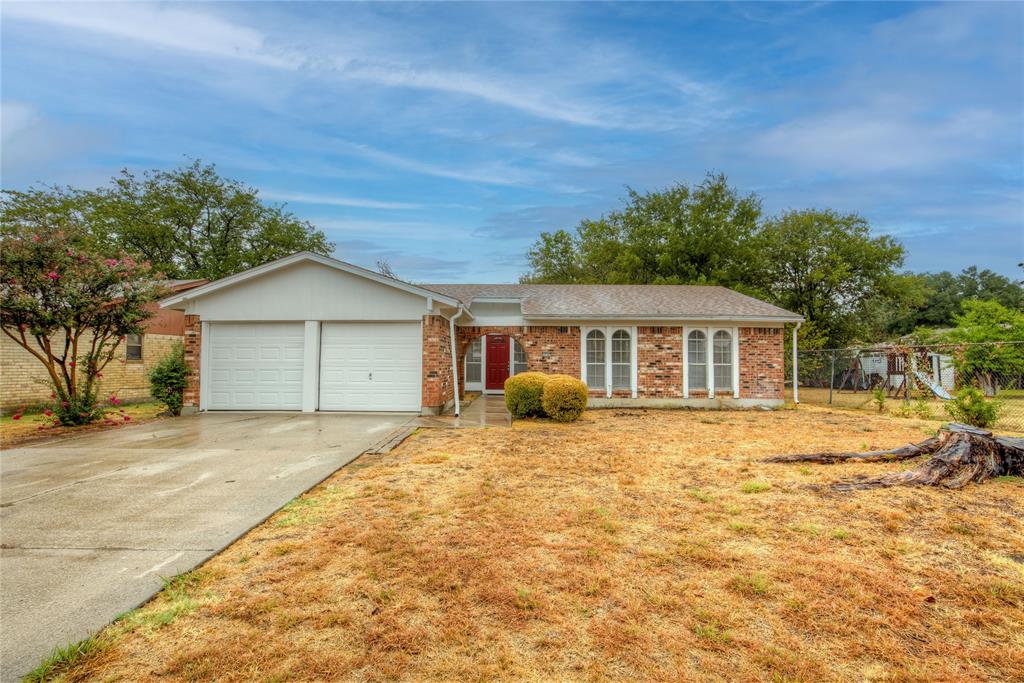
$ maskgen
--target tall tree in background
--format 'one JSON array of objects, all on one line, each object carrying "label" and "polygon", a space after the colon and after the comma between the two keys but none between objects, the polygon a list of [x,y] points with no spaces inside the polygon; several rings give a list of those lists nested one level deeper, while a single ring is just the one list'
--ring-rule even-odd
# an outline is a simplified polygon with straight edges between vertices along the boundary
[{"label": "tall tree in background", "polygon": [[1008,309],[1024,311],[1024,287],[1021,283],[987,269],[981,270],[973,265],[956,275],[947,271],[935,273],[905,274],[907,289],[920,289],[924,293],[914,305],[889,309],[886,332],[899,335],[907,334],[918,328],[950,327],[954,325],[964,303],[970,300],[984,300],[995,301]]},{"label": "tall tree in background", "polygon": [[543,234],[528,252],[531,269],[523,282],[658,284],[718,284],[759,296],[806,316],[808,321],[801,329],[802,345],[808,348],[846,344],[859,334],[874,334],[872,307],[892,297],[907,295],[895,271],[903,262],[903,248],[890,237],[871,237],[869,225],[860,216],[824,210],[789,211],[774,219],[762,221],[760,200],[755,194],[742,195],[721,175],[710,175],[695,189],[680,184],[660,192],[641,194],[631,191],[624,207],[595,220],[583,220],[573,233],[563,230]]},{"label": "tall tree in background", "polygon": [[597,283],[634,284],[711,283],[744,288],[750,283],[754,256],[751,239],[756,232],[761,213],[761,202],[754,194],[742,196],[730,185],[724,175],[708,175],[701,184],[693,188],[680,184],[659,192],[641,194],[630,189],[625,206],[598,219],[581,221],[574,234],[564,230],[543,234],[528,254],[531,269],[522,281],[538,283]]},{"label": "tall tree in background", "polygon": [[788,212],[767,221],[757,238],[760,269],[758,288],[774,303],[805,316],[821,335],[817,342],[833,348],[853,341],[870,327],[870,303],[901,296],[895,270],[903,264],[904,248],[889,236],[871,237],[868,221],[855,214],[842,214],[829,210],[808,209]]},{"label": "tall tree in background", "polygon": [[220,177],[213,164],[204,164],[197,160],[188,166],[168,171],[148,171],[140,178],[126,170],[113,180],[111,188],[98,191],[94,203],[95,219],[91,224],[98,243],[114,249],[140,254],[170,277],[217,279],[304,249],[329,256],[333,249],[323,233],[280,206],[263,204],[257,190],[240,182]]}]

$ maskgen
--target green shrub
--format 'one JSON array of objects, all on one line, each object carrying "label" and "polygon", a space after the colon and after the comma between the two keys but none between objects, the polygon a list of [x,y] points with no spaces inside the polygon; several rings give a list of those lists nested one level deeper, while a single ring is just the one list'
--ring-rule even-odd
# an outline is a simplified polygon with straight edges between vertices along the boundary
[{"label": "green shrub", "polygon": [[183,348],[181,343],[176,343],[172,349],[150,372],[149,376],[152,396],[164,404],[172,415],[177,416],[181,413],[184,389],[186,388],[189,370],[185,362]]},{"label": "green shrub", "polygon": [[525,372],[510,377],[504,382],[505,400],[506,406],[513,417],[520,418],[543,415],[542,395],[544,386],[550,377],[540,372]]},{"label": "green shrub", "polygon": [[915,403],[913,410],[914,412],[919,418],[928,420],[934,417],[931,408],[924,397],[919,397]]},{"label": "green shrub", "polygon": [[568,377],[557,377],[547,381],[542,387],[542,407],[547,416],[559,422],[571,422],[576,420],[580,417],[587,405],[588,392],[586,384],[579,379]]},{"label": "green shrub", "polygon": [[886,393],[883,387],[880,386],[875,388],[872,392],[873,396],[872,400],[876,405],[878,413],[882,413],[884,411],[886,400]]},{"label": "green shrub", "polygon": [[963,387],[952,400],[945,402],[945,410],[955,421],[981,428],[989,427],[995,423],[1002,408],[1002,401],[986,399],[982,391],[974,387]]}]

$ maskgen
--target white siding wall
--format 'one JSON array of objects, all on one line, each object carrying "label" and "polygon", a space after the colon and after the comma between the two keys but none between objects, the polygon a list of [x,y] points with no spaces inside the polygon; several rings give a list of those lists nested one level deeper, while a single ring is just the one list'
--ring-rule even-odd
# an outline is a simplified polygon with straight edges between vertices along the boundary
[{"label": "white siding wall", "polygon": [[305,321],[309,320],[418,321],[427,313],[427,302],[423,297],[315,263],[304,262],[216,291],[187,304],[187,313],[199,315],[205,321]]}]

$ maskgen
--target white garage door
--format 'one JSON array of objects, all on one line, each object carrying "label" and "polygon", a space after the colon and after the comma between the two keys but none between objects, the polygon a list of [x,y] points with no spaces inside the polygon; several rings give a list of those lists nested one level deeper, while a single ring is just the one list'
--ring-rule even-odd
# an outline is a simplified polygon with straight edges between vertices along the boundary
[{"label": "white garage door", "polygon": [[319,409],[327,411],[419,411],[421,403],[421,375],[422,333],[420,323],[322,323],[321,346]]},{"label": "white garage door", "polygon": [[304,323],[211,323],[209,347],[211,357],[209,369],[210,380],[208,410],[302,410],[304,334]]}]

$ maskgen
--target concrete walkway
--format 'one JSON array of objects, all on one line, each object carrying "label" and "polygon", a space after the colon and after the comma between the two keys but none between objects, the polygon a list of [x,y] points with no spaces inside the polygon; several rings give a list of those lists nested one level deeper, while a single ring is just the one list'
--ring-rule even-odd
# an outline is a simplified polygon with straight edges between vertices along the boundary
[{"label": "concrete walkway", "polygon": [[461,414],[458,418],[449,414],[437,416],[429,416],[417,418],[416,425],[426,427],[459,428],[500,427],[509,427],[511,423],[511,417],[505,405],[503,395],[482,395],[477,397],[464,407]]},{"label": "concrete walkway", "polygon": [[284,505],[414,419],[407,414],[214,413],[178,418],[57,440],[6,451],[0,455],[0,681],[16,681],[57,646],[80,640],[151,597],[161,586],[161,579],[194,568]]}]

